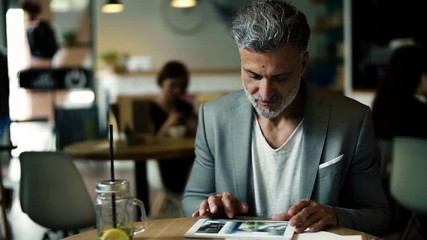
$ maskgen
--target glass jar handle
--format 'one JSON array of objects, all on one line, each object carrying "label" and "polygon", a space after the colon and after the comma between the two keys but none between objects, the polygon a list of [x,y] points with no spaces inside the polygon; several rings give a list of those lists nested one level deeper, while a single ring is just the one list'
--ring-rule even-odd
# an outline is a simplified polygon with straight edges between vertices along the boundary
[{"label": "glass jar handle", "polygon": [[139,233],[144,231],[146,227],[146,214],[144,205],[142,201],[136,198],[133,198],[132,203],[133,205],[138,206],[139,206],[141,214],[141,219],[139,220],[143,223],[137,228],[135,228],[134,233],[134,234]]}]

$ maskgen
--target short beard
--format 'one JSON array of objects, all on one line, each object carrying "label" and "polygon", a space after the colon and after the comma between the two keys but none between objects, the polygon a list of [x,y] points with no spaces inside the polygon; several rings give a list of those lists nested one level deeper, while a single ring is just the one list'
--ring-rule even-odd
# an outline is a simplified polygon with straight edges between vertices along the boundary
[{"label": "short beard", "polygon": [[290,93],[285,99],[282,98],[275,95],[271,96],[269,100],[275,99],[276,100],[280,102],[280,106],[279,107],[276,111],[272,111],[270,107],[265,107],[267,108],[263,109],[256,103],[260,100],[263,100],[261,96],[257,95],[256,96],[250,95],[246,87],[243,84],[243,87],[247,97],[255,109],[258,114],[266,118],[271,119],[275,118],[281,114],[293,101],[296,97],[298,93],[300,85],[299,83]]}]

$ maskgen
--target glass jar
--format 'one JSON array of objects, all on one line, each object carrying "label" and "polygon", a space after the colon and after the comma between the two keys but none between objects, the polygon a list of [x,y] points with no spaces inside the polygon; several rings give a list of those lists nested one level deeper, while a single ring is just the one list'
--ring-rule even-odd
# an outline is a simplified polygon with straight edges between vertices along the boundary
[{"label": "glass jar", "polygon": [[[98,238],[101,240],[107,239],[112,240],[119,240],[132,239],[134,234],[145,230],[145,224],[146,216],[144,204],[141,200],[130,196],[130,185],[128,180],[114,180],[116,181],[105,180],[97,183],[96,188],[97,195],[96,204],[96,214]],[[138,206],[141,214],[141,219],[139,220],[140,226],[136,227],[134,225],[134,214],[133,210],[135,206]]]}]

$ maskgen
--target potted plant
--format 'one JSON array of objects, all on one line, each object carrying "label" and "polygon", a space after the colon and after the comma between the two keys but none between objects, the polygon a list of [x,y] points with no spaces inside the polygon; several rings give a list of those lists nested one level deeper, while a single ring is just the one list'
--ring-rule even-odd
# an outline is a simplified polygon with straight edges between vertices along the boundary
[{"label": "potted plant", "polygon": [[101,58],[109,68],[115,72],[117,72],[117,71],[119,68],[120,55],[116,52],[115,51],[112,51],[104,53],[101,56]]},{"label": "potted plant", "polygon": [[62,34],[63,36],[63,40],[64,46],[68,47],[76,45],[77,39],[77,35],[75,31],[73,30],[69,30],[71,31],[67,31]]}]

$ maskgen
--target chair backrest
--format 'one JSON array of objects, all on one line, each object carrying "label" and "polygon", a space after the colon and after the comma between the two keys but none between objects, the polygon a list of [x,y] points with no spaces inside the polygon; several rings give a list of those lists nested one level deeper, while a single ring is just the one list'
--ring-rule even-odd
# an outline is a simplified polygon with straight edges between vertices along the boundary
[{"label": "chair backrest", "polygon": [[396,137],[393,142],[392,166],[390,180],[390,190],[393,197],[401,204],[405,207],[413,211],[423,213],[427,213],[427,140],[423,139],[400,137]]},{"label": "chair backrest", "polygon": [[68,155],[60,152],[24,152],[20,154],[21,171],[20,190],[20,200],[22,209],[32,220],[40,225],[50,229],[67,231],[80,229],[95,226],[96,224],[95,207],[80,174],[73,161]]},{"label": "chair backrest", "polygon": [[381,155],[380,162],[380,169],[381,177],[386,180],[389,176],[390,172],[389,168],[391,163],[392,157],[391,158],[392,153],[392,149],[393,141],[390,139],[377,139],[377,145],[379,149]]},{"label": "chair backrest", "polygon": [[145,100],[142,99],[138,100],[134,100],[132,104],[132,114],[133,130],[137,133],[139,134],[144,133],[153,134],[154,132],[154,127],[150,114],[150,100]]},{"label": "chair backrest", "polygon": [[69,144],[84,140],[92,139],[96,139],[99,135],[98,124],[98,111],[96,106],[90,106],[92,107],[78,108],[54,108],[55,119],[55,123],[56,145],[57,149],[61,150],[65,148]]},{"label": "chair backrest", "polygon": [[148,116],[148,103],[155,97],[152,95],[122,95],[117,97],[118,113],[118,118],[120,119],[119,128],[123,132],[127,125],[138,133],[144,133],[148,129],[139,129],[141,125],[145,125],[147,120],[142,119],[144,123],[136,122],[134,121],[141,121],[141,117]]}]

